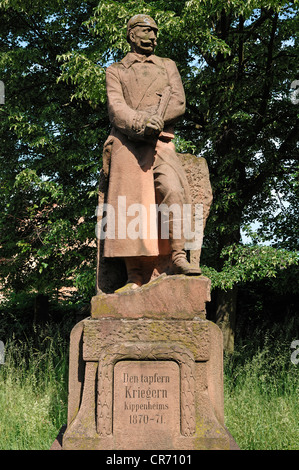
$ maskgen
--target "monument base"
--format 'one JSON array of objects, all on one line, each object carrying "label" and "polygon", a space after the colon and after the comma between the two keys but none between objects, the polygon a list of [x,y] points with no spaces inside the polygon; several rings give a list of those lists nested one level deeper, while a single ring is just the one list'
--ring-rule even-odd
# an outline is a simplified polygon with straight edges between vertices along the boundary
[{"label": "monument base", "polygon": [[[222,333],[215,324],[205,319],[202,307],[209,299],[210,291],[209,279],[203,277],[189,278],[185,276],[173,276],[163,278],[139,289],[134,293],[121,292],[105,296],[96,296],[92,301],[92,317],[79,322],[71,332],[70,351],[68,425],[63,437],[63,450],[202,450],[231,449],[231,440],[224,426],[223,385],[223,356]],[[178,308],[184,302],[183,293],[192,293],[192,301],[185,296],[186,303],[193,306],[189,309]],[[141,306],[140,298],[151,299],[150,304]],[[170,293],[168,308],[165,308],[168,293]],[[199,305],[198,316],[194,306]],[[164,294],[156,297],[157,291]],[[176,288],[171,288],[173,280]],[[144,290],[146,295],[140,296]]]},{"label": "monument base", "polygon": [[[65,430],[67,426],[63,425],[60,430],[57,436],[50,449],[51,450],[55,450],[55,451],[59,450],[63,450],[62,445],[63,438]],[[227,428],[224,429],[226,430],[229,440],[230,446],[230,450],[241,450],[231,434],[230,433]]]}]

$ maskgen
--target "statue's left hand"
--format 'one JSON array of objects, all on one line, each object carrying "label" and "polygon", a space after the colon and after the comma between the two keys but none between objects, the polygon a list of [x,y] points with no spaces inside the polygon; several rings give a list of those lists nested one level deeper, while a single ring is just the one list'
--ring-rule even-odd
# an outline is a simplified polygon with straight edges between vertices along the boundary
[{"label": "statue's left hand", "polygon": [[164,120],[158,115],[152,115],[146,124],[144,133],[146,136],[156,134],[154,135],[161,133],[164,127]]}]

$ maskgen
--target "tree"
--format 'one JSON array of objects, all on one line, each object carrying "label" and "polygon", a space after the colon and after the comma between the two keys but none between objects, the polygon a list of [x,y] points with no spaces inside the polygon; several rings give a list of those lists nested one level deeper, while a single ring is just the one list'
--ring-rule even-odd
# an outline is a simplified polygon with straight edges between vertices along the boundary
[{"label": "tree", "polygon": [[[298,228],[298,184],[297,180],[298,170],[297,162],[298,144],[298,109],[290,102],[289,91],[290,85],[297,72],[296,65],[298,58],[298,18],[296,14],[298,7],[287,2],[264,2],[262,7],[242,2],[223,3],[221,8],[214,1],[215,11],[209,10],[208,22],[219,40],[223,40],[229,48],[229,53],[203,51],[204,62],[190,87],[193,98],[190,117],[199,126],[198,141],[199,147],[207,156],[212,179],[215,202],[209,222],[210,235],[206,239],[206,263],[233,279],[233,269],[227,269],[232,260],[223,256],[228,247],[241,241],[241,228],[256,220],[261,224],[258,231],[264,241],[274,240],[275,246],[298,250],[298,240],[294,234]],[[225,340],[227,348],[232,348],[235,319],[235,308],[238,283],[218,290],[218,300],[215,319],[226,328]],[[252,271],[250,264],[256,268],[255,257],[245,248],[240,255],[248,260],[248,280]],[[274,275],[267,261],[264,276]],[[293,232],[290,237],[290,230],[285,227],[292,227]],[[282,199],[289,209],[284,209]],[[285,254],[276,252],[277,257]],[[200,2],[192,2],[199,6]]]},{"label": "tree", "polygon": [[1,272],[4,285],[17,292],[32,289],[42,293],[50,292],[73,281],[75,273],[80,280],[80,275],[84,275],[83,269],[94,269],[94,248],[85,241],[94,239],[94,235],[97,175],[100,166],[101,144],[108,129],[106,110],[98,109],[88,101],[74,98],[75,86],[59,80],[61,72],[58,56],[77,47],[83,47],[91,41],[89,33],[82,23],[90,17],[96,2],[34,2],[1,2],[0,74],[6,85],[6,103],[0,110],[1,150],[0,154],[2,173],[0,178],[2,200],[0,221],[1,233]]},{"label": "tree", "polygon": [[[86,275],[93,272],[95,251],[84,241],[94,239],[94,215],[101,150],[109,125],[106,109],[105,70],[108,64],[121,58],[128,49],[125,27],[127,20],[136,13],[148,13],[159,23],[158,55],[170,57],[176,61],[184,82],[187,99],[187,113],[177,129],[178,148],[191,149],[208,160],[214,196],[214,201],[205,234],[202,260],[218,294],[217,310],[218,322],[228,326],[227,347],[233,347],[233,337],[237,286],[248,279],[273,276],[284,266],[297,262],[298,241],[295,234],[298,227],[298,106],[290,97],[290,86],[297,77],[298,51],[298,3],[279,0],[257,1],[232,0],[144,1],[66,1],[52,0],[48,3],[6,0],[0,3],[2,18],[0,37],[0,78],[6,83],[7,105],[1,107],[0,135],[5,135],[0,154],[2,161],[1,190],[3,202],[1,219],[1,257],[9,261],[0,268],[8,286],[14,289],[34,288],[40,291],[62,286],[71,275],[86,287]],[[264,249],[242,245],[241,231],[250,227],[253,222],[258,222],[257,237],[273,246]]]}]

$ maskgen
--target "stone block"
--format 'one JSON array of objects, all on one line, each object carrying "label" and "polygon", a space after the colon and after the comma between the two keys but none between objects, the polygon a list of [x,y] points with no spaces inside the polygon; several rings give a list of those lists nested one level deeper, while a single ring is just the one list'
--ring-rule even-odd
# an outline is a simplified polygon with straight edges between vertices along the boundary
[{"label": "stone block", "polygon": [[[63,449],[104,449],[108,450],[169,449],[230,449],[229,438],[224,426],[222,352],[221,332],[216,325],[206,320],[104,319],[89,319],[82,321],[82,336],[79,341],[83,340],[82,357],[85,367],[84,380],[81,387],[70,388],[69,401],[69,421],[63,440]],[[75,356],[79,347],[72,344]],[[73,353],[71,349],[71,361]]]},{"label": "stone block", "polygon": [[71,333],[68,422],[63,438],[63,449],[104,450],[193,450],[230,449],[232,440],[224,425],[223,372],[223,353],[222,334],[217,325],[205,319],[205,303],[209,298],[209,280],[203,277],[169,276],[142,287],[139,291],[123,291],[106,296],[97,296],[93,299],[92,316],[78,323]]},{"label": "stone block", "polygon": [[188,277],[183,275],[175,275],[171,276],[161,275],[157,279],[134,290],[123,291],[122,289],[112,294],[100,294],[93,297],[91,303],[91,316],[94,318],[105,318],[109,317],[120,318],[162,318],[191,319],[195,317],[205,318],[205,303],[210,300],[210,280],[203,276]]}]

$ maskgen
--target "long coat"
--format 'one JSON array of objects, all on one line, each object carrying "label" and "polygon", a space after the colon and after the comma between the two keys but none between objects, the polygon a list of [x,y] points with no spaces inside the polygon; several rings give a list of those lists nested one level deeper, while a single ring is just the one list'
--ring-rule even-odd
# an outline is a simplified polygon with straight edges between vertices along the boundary
[{"label": "long coat", "polygon": [[[112,126],[112,131],[104,146],[103,159],[103,167],[109,178],[107,204],[114,209],[107,215],[107,226],[111,230],[104,243],[104,257],[155,256],[169,252],[169,248],[159,244],[156,229],[153,225],[153,220],[150,216],[152,209],[156,203],[153,170],[158,156],[166,159],[178,173],[183,171],[178,160],[172,140],[174,136],[173,131],[173,125],[185,111],[185,95],[181,79],[175,63],[171,60],[152,55],[147,57],[130,52],[119,62],[108,67],[106,73],[106,81],[109,115]],[[165,126],[163,131],[158,138],[144,138],[144,129],[146,117],[156,113],[164,90],[167,86],[171,86],[171,93],[164,117]],[[142,215],[138,210],[142,207]]]}]

